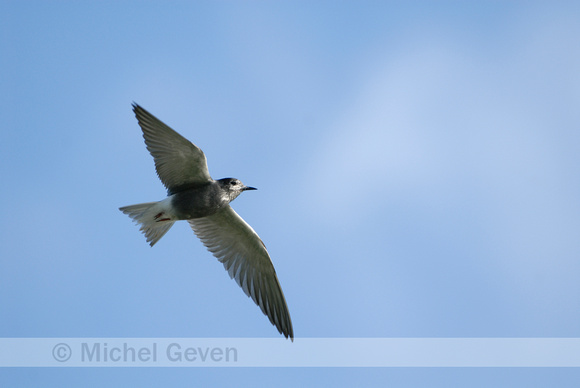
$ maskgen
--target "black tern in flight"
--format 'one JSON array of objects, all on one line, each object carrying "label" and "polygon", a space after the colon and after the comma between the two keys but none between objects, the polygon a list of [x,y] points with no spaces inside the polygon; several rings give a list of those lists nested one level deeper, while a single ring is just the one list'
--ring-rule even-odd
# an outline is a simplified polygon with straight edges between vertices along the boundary
[{"label": "black tern in flight", "polygon": [[168,197],[162,201],[145,203],[123,207],[119,209],[137,222],[151,246],[158,242],[177,220],[187,220],[197,236],[212,254],[222,263],[229,274],[243,290],[261,309],[282,335],[293,340],[293,329],[287,305],[272,262],[263,242],[252,228],[230,207],[229,203],[245,191],[256,189],[244,185],[240,180],[232,178],[215,180],[211,178],[203,151],[140,106],[134,103],[133,110],[143,133],[147,149],[153,157],[158,176],[168,191]]}]

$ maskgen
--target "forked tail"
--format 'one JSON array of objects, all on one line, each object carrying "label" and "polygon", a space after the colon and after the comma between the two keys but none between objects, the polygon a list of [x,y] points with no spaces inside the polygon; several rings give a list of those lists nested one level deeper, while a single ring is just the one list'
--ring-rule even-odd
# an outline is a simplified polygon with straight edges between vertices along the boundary
[{"label": "forked tail", "polygon": [[166,213],[164,200],[159,202],[152,202],[126,206],[118,209],[133,219],[136,223],[140,225],[140,229],[143,233],[151,246],[158,242],[173,225],[175,221],[170,218]]}]

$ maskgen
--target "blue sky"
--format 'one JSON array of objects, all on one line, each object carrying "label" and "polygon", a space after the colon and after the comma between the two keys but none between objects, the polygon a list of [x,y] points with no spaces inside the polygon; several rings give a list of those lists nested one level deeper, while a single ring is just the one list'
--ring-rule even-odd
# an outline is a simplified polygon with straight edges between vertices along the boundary
[{"label": "blue sky", "polygon": [[[162,199],[165,195],[130,107],[136,101],[204,150],[213,178],[233,176],[260,190],[244,194],[233,203],[234,209],[260,234],[271,254],[290,309],[296,337],[580,337],[580,114],[580,6],[574,2],[255,2],[57,2],[7,1],[0,2],[0,161],[2,165],[0,271],[0,337],[275,337],[279,334],[193,234],[186,223],[178,224],[152,249],[119,206]],[[46,369],[0,369],[0,380],[7,386],[62,386],[64,381],[80,384],[162,386],[182,384],[222,385],[235,380],[240,386],[313,384],[352,385],[572,386],[580,377],[575,369],[128,369]]]}]

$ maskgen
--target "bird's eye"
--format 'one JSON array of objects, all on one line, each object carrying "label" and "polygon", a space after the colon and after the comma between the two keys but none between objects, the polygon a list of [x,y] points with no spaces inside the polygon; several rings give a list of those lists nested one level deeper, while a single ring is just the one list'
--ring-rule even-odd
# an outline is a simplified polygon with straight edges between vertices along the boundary
[{"label": "bird's eye", "polygon": [[236,181],[230,181],[230,184],[234,186],[238,184],[238,182]]}]

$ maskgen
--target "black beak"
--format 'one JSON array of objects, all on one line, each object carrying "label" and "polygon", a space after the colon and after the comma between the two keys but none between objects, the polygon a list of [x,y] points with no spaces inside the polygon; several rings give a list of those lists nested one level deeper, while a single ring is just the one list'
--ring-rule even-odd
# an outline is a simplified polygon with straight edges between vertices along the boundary
[{"label": "black beak", "polygon": [[243,191],[252,190],[257,190],[257,188],[245,186],[243,189]]}]

